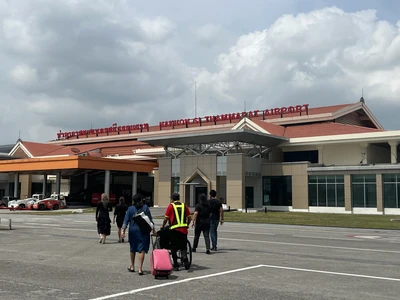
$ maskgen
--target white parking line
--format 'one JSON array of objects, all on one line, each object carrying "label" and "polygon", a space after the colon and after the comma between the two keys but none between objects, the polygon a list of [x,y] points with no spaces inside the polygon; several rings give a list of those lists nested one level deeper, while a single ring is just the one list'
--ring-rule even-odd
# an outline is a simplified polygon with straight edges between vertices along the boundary
[{"label": "white parking line", "polygon": [[317,239],[334,240],[352,241],[358,242],[362,242],[363,240],[358,239],[346,238],[334,238],[324,237],[310,236],[294,235],[291,236],[293,237],[304,238]]},{"label": "white parking line", "polygon": [[224,275],[237,272],[249,270],[257,268],[263,267],[263,265],[257,265],[255,266],[248,267],[237,269],[211,274],[196,277],[183,279],[183,280],[174,281],[157,285],[149,286],[150,287],[141,288],[125,292],[118,293],[101,297],[97,298],[89,299],[92,300],[100,300],[113,298],[128,295],[137,293],[149,290],[155,289],[163,287],[192,281],[218,276]]},{"label": "white parking line", "polygon": [[27,225],[37,225],[41,226],[44,225],[49,226],[60,227],[62,226],[58,224],[46,223],[24,223]]},{"label": "white parking line", "polygon": [[391,253],[400,254],[400,251],[386,250],[375,249],[359,248],[343,247],[326,245],[304,244],[297,243],[279,242],[270,241],[250,240],[239,239],[227,238],[222,238],[218,237],[218,240],[225,240],[243,242],[263,243],[268,244],[286,245],[295,246],[309,247],[322,248],[337,249],[346,250],[357,251],[374,252],[387,253]]},{"label": "white parking line", "polygon": [[288,267],[279,266],[271,265],[263,265],[263,267],[279,269],[292,270],[297,271],[308,272],[326,274],[336,275],[354,277],[372,279],[384,280],[391,281],[396,281],[400,282],[400,279],[398,278],[383,277],[366,275],[358,274],[346,273],[336,272],[317,270]]},{"label": "white parking line", "polygon": [[295,271],[325,274],[351,277],[382,280],[400,282],[399,278],[382,277],[376,276],[357,274],[337,272],[309,269],[297,268],[272,265],[255,265],[257,266],[248,267],[206,275],[170,282],[146,287],[119,293],[113,294],[91,299],[89,300],[101,300],[119,297],[122,296],[129,295],[141,292],[160,288],[172,285],[179,284],[196,280],[199,280],[217,276],[225,275],[242,271],[245,271],[258,268],[268,268],[288,270]]}]

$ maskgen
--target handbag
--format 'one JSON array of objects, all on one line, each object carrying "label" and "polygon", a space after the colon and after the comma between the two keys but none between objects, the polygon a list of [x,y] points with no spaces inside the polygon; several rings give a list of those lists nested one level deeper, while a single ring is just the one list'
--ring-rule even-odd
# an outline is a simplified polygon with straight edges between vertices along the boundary
[{"label": "handbag", "polygon": [[136,213],[133,218],[134,222],[137,224],[143,234],[148,234],[153,230],[154,224],[151,222],[149,218],[144,212],[139,212],[141,213]]}]

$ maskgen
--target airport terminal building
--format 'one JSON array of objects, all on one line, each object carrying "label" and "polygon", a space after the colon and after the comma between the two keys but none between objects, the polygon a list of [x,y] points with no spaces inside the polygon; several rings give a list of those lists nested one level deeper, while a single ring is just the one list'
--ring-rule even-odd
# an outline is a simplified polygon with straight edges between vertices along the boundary
[{"label": "airport terminal building", "polygon": [[36,189],[54,193],[60,192],[71,195],[71,200],[86,197],[94,192],[104,192],[131,197],[134,192],[143,193],[152,199],[154,205],[165,206],[169,203],[169,195],[173,192],[181,192],[181,198],[190,206],[196,205],[199,195],[214,189],[227,205],[235,209],[260,209],[319,212],[382,214],[400,214],[400,166],[398,162],[398,143],[400,139],[400,131],[386,131],[377,120],[362,99],[355,103],[312,108],[307,104],[272,108],[192,118],[162,121],[155,125],[144,124],[124,125],[114,124],[108,128],[101,128],[58,133],[56,139],[47,143],[19,141],[8,154],[9,158],[0,160],[0,172],[9,179],[9,192],[22,197],[30,196],[36,179]]}]

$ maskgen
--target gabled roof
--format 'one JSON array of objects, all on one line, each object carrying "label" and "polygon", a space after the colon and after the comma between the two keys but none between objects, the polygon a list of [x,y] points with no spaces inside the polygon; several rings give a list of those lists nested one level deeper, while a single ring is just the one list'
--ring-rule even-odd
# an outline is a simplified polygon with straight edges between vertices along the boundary
[{"label": "gabled roof", "polygon": [[289,125],[309,123],[316,122],[329,121],[333,121],[341,117],[353,112],[362,111],[363,113],[375,128],[384,130],[383,126],[379,123],[372,113],[365,104],[364,102],[356,102],[356,103],[337,105],[313,108],[309,108],[308,115],[298,113],[294,113],[286,114],[281,118],[278,116],[269,116],[266,118],[266,122],[282,125]]},{"label": "gabled roof", "polygon": [[100,143],[77,145],[79,146],[65,146],[53,144],[29,142],[19,140],[10,152],[9,155],[13,155],[20,148],[29,158],[40,157],[50,157],[69,156],[85,154],[94,157],[103,157],[109,155],[113,155],[117,154],[122,155],[132,154],[133,150],[153,148],[145,143],[135,140],[115,142]]},{"label": "gabled roof", "polygon": [[286,128],[284,136],[288,138],[312,137],[319,136],[325,136],[347,134],[362,133],[379,132],[383,132],[384,130],[366,127],[345,124],[330,122],[325,122],[323,123],[319,123],[300,125],[293,126],[289,126]]}]

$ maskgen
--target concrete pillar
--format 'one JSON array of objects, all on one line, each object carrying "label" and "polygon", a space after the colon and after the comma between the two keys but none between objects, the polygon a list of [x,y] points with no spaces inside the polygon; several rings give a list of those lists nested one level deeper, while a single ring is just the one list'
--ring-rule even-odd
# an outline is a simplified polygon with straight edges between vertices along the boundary
[{"label": "concrete pillar", "polygon": [[322,164],[324,163],[323,160],[323,148],[325,147],[321,146],[317,146],[318,154],[318,164]]},{"label": "concrete pillar", "polygon": [[391,162],[392,164],[396,164],[398,163],[397,158],[397,147],[399,142],[397,141],[389,141],[391,157]]},{"label": "concrete pillar", "polygon": [[61,172],[59,171],[57,171],[56,176],[56,194],[60,194],[61,186]]},{"label": "concrete pillar", "polygon": [[89,173],[87,172],[85,172],[84,177],[84,189],[85,191],[88,187],[88,185]]},{"label": "concrete pillar", "polygon": [[18,197],[19,189],[19,173],[15,173],[14,176],[14,197]]},{"label": "concrete pillar", "polygon": [[383,214],[384,210],[383,192],[382,179],[382,174],[376,174],[376,184],[377,202],[377,212],[378,212]]},{"label": "concrete pillar", "polygon": [[133,172],[132,175],[132,196],[136,194],[137,192],[137,172]]},{"label": "concrete pillar", "polygon": [[352,190],[351,181],[351,175],[347,174],[345,175],[344,176],[344,181],[345,199],[345,211],[348,212],[352,212],[353,208],[352,207],[352,201],[351,188]]},{"label": "concrete pillar", "polygon": [[108,196],[109,196],[110,190],[110,182],[111,174],[110,170],[105,170],[105,176],[104,189],[104,193]]},{"label": "concrete pillar", "polygon": [[43,177],[43,181],[42,194],[44,194],[46,198],[47,186],[47,174],[44,174]]},{"label": "concrete pillar", "polygon": [[361,162],[359,163],[364,164],[368,164],[368,145],[370,144],[366,143],[362,143],[360,144],[361,148]]},{"label": "concrete pillar", "polygon": [[[227,168],[226,185],[227,193],[226,197],[230,204],[231,208],[240,209],[238,210],[245,209],[245,182],[246,160],[244,154],[231,154],[227,156]],[[210,190],[211,186],[207,188]]]}]

